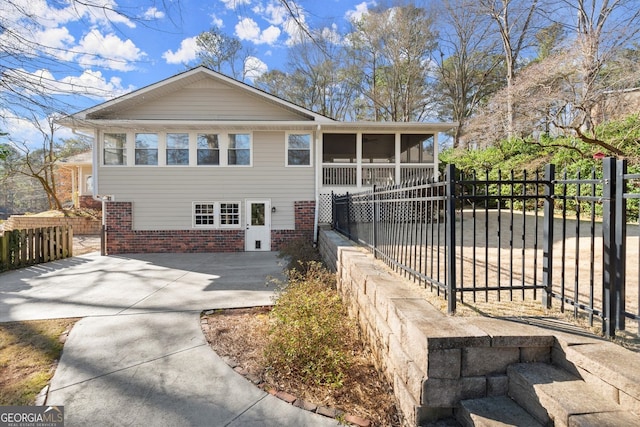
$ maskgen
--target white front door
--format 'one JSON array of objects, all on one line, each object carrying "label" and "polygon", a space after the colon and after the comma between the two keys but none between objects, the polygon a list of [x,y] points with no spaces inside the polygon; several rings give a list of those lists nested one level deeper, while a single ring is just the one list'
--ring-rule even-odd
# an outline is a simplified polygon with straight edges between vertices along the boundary
[{"label": "white front door", "polygon": [[270,214],[271,212],[270,201],[261,201],[247,200],[245,204],[246,206],[246,214],[245,251],[270,251],[271,247],[270,243],[271,239],[271,221]]}]

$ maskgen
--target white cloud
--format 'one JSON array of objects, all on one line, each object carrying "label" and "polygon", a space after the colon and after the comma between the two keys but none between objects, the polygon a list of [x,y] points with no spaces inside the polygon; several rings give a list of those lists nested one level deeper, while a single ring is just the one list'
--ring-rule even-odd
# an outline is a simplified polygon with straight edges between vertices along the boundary
[{"label": "white cloud", "polygon": [[[279,3],[270,2],[266,7],[265,12],[268,15],[264,18],[273,25],[279,25],[283,24],[287,20],[290,15],[289,11]],[[291,1],[292,10],[297,11],[298,9],[297,5]]]},{"label": "white cloud", "polygon": [[108,99],[122,95],[136,89],[132,86],[122,87],[122,78],[113,76],[108,81],[100,71],[86,70],[79,76],[68,76],[59,80],[61,87],[72,88],[75,93],[81,93],[92,98]]},{"label": "white cloud", "polygon": [[184,64],[188,63],[192,61],[196,58],[197,54],[197,50],[196,37],[192,37],[182,40],[182,41],[179,49],[175,52],[168,50],[162,54],[162,56],[168,64]]},{"label": "white cloud", "polygon": [[146,10],[143,16],[144,16],[145,19],[153,20],[151,19],[161,19],[165,17],[165,13],[164,12],[159,10],[155,7],[150,7],[150,8]]},{"label": "white cloud", "polygon": [[20,79],[22,87],[38,87],[39,92],[44,91],[52,95],[76,95],[85,96],[91,98],[104,100],[119,96],[134,89],[134,86],[123,87],[121,78],[117,77],[113,77],[107,81],[100,71],[86,70],[79,76],[66,76],[60,79],[56,79],[54,75],[48,70],[41,69],[34,72],[29,72],[22,69],[15,69],[11,70],[6,70],[6,75],[13,79]]},{"label": "white cloud", "polygon": [[308,37],[305,31],[308,28],[305,22],[304,15],[301,15],[297,21],[290,17],[283,25],[284,31],[289,37],[286,43],[289,47],[301,41]]},{"label": "white cloud", "polygon": [[[129,71],[135,68],[133,64],[146,55],[129,39],[124,41],[114,34],[111,29],[114,24],[124,24],[134,29],[135,23],[125,17],[110,10],[118,7],[114,0],[101,0],[100,4],[89,2],[78,3],[74,2],[49,2],[45,0],[13,0],[9,2],[0,2],[0,26],[9,29],[0,34],[0,44],[8,51],[13,50],[15,54],[31,55],[35,58],[40,57],[77,63],[86,68],[97,66],[123,71]],[[68,24],[80,24],[90,29],[78,42],[66,26]],[[65,8],[53,7],[65,3]],[[155,17],[161,14],[156,10]]]},{"label": "white cloud", "polygon": [[[18,149],[22,152],[25,148],[32,150],[42,148],[43,136],[36,125],[32,120],[15,116],[11,111],[5,110],[0,111],[0,116],[3,117],[1,129],[9,135],[2,138]],[[57,127],[54,135],[55,141],[76,137],[71,129],[63,127]],[[40,118],[37,122],[42,129],[49,129],[47,118]]]},{"label": "white cloud", "polygon": [[251,0],[220,0],[220,2],[224,4],[227,9],[234,10],[243,5],[249,5],[251,2]]},{"label": "white cloud", "polygon": [[248,80],[252,82],[258,77],[268,71],[268,65],[262,61],[258,57],[251,56],[246,59],[244,67],[245,75]]},{"label": "white cloud", "polygon": [[373,2],[365,2],[355,5],[355,9],[349,10],[345,13],[346,18],[350,21],[355,20],[360,20],[364,14],[368,13],[368,9],[369,5],[373,6],[377,3]]},{"label": "white cloud", "polygon": [[215,14],[212,14],[211,17],[211,24],[218,28],[222,28],[224,27],[224,23],[222,19],[217,17]]},{"label": "white cloud", "polygon": [[281,32],[279,28],[272,25],[264,30],[261,30],[257,23],[252,18],[242,18],[235,27],[235,35],[241,40],[245,40],[250,41],[256,44],[266,44],[270,45],[276,42]]},{"label": "white cloud", "polygon": [[327,27],[324,27],[321,32],[322,38],[334,44],[340,44],[342,41],[342,37],[341,37],[339,32],[338,31],[338,26],[335,24],[331,24],[331,28]]},{"label": "white cloud", "polygon": [[109,34],[103,35],[97,29],[93,29],[83,37],[79,44],[79,48],[82,53],[77,60],[84,68],[88,68],[92,66],[98,66],[121,71],[130,71],[134,69],[134,63],[146,55],[129,39],[123,40],[114,34]]}]

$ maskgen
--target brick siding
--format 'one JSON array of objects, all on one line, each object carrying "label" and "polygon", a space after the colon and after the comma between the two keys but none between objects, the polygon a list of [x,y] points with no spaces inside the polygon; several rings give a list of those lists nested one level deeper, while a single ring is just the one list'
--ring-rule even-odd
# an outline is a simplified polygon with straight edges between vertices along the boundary
[{"label": "brick siding", "polygon": [[[184,253],[207,252],[239,252],[244,251],[245,229],[229,230],[214,229],[162,230],[132,230],[133,216],[131,202],[107,202],[105,206],[106,230],[106,250],[108,254],[137,253]],[[275,251],[282,249],[288,242],[300,238],[313,239],[315,201],[300,201],[295,203],[295,230],[271,230],[271,249]]]}]

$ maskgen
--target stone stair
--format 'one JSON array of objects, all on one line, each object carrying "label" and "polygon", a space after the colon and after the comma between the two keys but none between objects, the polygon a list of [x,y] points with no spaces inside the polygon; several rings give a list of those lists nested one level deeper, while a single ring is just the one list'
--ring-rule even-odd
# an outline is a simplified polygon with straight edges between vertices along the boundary
[{"label": "stone stair", "polygon": [[464,426],[596,426],[640,426],[640,418],[610,399],[602,389],[557,366],[544,363],[516,363],[507,368],[508,384],[508,396],[497,396],[461,401],[456,413],[457,420]]}]

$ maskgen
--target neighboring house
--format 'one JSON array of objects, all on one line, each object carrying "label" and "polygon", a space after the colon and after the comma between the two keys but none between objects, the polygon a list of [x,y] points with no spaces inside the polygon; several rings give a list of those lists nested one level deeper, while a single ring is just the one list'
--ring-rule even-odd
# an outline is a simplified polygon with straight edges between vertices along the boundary
[{"label": "neighboring house", "polygon": [[300,107],[203,67],[198,67],[115,99],[69,116],[61,121],[65,126],[93,134],[94,140],[92,180],[94,197],[105,200],[106,249],[108,253],[143,252],[267,251],[279,249],[294,238],[314,238],[318,222],[330,221],[330,192],[360,191],[376,184],[387,184],[418,176],[431,176],[437,164],[437,133],[453,128],[454,124],[339,122]]},{"label": "neighboring house", "polygon": [[71,199],[75,208],[84,208],[101,209],[101,202],[93,199],[92,152],[90,151],[60,159],[58,162],[58,166],[66,170],[70,175],[69,180],[71,184]]}]

